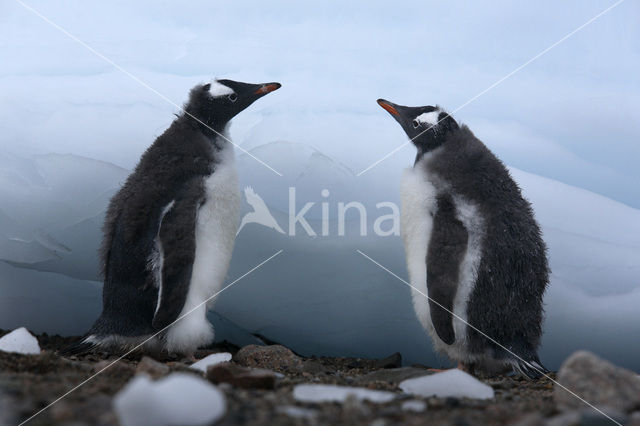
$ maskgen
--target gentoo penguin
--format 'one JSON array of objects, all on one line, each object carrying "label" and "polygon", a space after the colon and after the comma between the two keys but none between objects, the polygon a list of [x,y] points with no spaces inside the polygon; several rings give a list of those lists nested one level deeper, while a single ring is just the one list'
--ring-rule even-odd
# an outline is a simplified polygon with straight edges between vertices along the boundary
[{"label": "gentoo penguin", "polygon": [[469,371],[477,369],[490,374],[513,370],[533,379],[548,372],[540,363],[537,353],[542,331],[543,310],[542,301],[549,275],[545,245],[531,207],[501,161],[464,125],[460,125],[449,115],[436,106],[406,107],[379,98],[378,103],[398,122],[417,148],[417,154],[413,168],[406,170],[403,177],[401,193],[401,231],[405,247],[414,309],[419,320],[432,338],[436,349],[459,363],[459,368]]},{"label": "gentoo penguin", "polygon": [[[194,350],[213,341],[214,331],[206,316],[207,305],[202,303],[221,289],[230,261],[240,214],[240,193],[234,161],[234,150],[226,135],[231,119],[258,99],[280,87],[279,83],[251,84],[227,80],[217,80],[209,84],[198,85],[193,88],[183,111],[143,154],[137,166],[118,193],[111,199],[106,215],[101,250],[102,272],[104,277],[102,314],[81,341],[68,348],[64,353],[84,352],[95,347],[108,352],[122,352],[134,347],[165,328],[170,326],[144,345],[144,349],[185,355],[192,358]],[[186,314],[184,318],[172,324],[177,319]]]}]

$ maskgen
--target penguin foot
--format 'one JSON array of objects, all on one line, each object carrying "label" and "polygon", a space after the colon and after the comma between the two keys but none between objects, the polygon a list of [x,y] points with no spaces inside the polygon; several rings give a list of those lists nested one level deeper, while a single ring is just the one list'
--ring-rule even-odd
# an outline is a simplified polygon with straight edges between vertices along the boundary
[{"label": "penguin foot", "polygon": [[549,370],[544,367],[539,361],[536,356],[533,361],[528,361],[518,360],[512,363],[512,367],[514,372],[521,374],[525,379],[532,380],[537,380],[543,377],[549,373]]}]

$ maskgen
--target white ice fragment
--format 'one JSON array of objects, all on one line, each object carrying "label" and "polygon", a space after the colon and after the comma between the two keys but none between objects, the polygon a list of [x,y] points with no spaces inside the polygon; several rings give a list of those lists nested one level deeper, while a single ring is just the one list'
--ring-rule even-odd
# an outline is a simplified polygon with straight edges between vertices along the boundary
[{"label": "white ice fragment", "polygon": [[452,369],[447,371],[435,374],[409,379],[400,383],[399,386],[405,393],[425,397],[448,397],[484,399],[490,399],[494,397],[494,393],[493,389],[462,370],[456,369]]},{"label": "white ice fragment", "polygon": [[40,354],[40,348],[37,339],[32,335],[29,332],[26,328],[22,327],[12,331],[1,338],[0,339],[0,351],[24,354]]},{"label": "white ice fragment", "polygon": [[143,374],[135,376],[127,385],[116,394],[113,401],[114,409],[120,422],[124,426],[134,425],[138,426],[153,425],[162,426],[167,425],[198,425],[211,424],[223,417],[226,412],[226,400],[222,392],[210,383],[191,374],[181,373],[173,373],[157,381],[151,381],[149,377]]},{"label": "white ice fragment", "polygon": [[281,406],[277,407],[276,411],[278,412],[294,418],[311,420],[316,417],[318,411],[310,409],[291,405],[287,405],[285,406]]},{"label": "white ice fragment", "polygon": [[208,367],[224,362],[230,361],[232,358],[232,354],[225,352],[223,353],[215,353],[208,356],[192,364],[189,368],[196,369],[206,373]]},{"label": "white ice fragment", "polygon": [[401,406],[402,410],[410,411],[415,412],[421,412],[425,411],[427,407],[425,402],[420,400],[409,400],[404,402],[403,402]]},{"label": "white ice fragment", "polygon": [[360,401],[365,400],[376,403],[385,403],[394,399],[395,395],[390,392],[380,391],[363,388],[351,387],[334,385],[316,384],[301,384],[294,387],[293,395],[296,400],[302,402],[316,403],[331,402],[344,402],[348,397],[352,397]]}]

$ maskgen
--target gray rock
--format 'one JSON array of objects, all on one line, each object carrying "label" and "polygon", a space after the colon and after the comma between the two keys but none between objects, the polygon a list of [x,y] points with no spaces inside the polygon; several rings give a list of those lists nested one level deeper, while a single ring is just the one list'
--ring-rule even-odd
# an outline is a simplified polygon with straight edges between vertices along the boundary
[{"label": "gray rock", "polygon": [[271,371],[263,369],[255,369],[239,366],[229,362],[225,362],[209,366],[206,373],[206,378],[210,381],[216,384],[221,383],[228,383],[238,388],[261,389],[274,389],[276,381],[276,375]]},{"label": "gray rock", "polygon": [[613,424],[612,420],[620,424],[627,424],[627,418],[626,414],[619,412],[610,410],[606,411],[607,417],[598,412],[594,410],[583,410],[581,414],[580,425],[583,426],[609,426]]},{"label": "gray rock", "polygon": [[0,389],[0,425],[18,424],[16,412],[14,412],[15,402],[7,395],[2,392],[2,389]]},{"label": "gray rock", "polygon": [[144,373],[155,379],[164,376],[168,374],[171,369],[166,365],[157,361],[150,357],[144,356],[140,361],[137,366],[136,370],[136,374]]},{"label": "gray rock", "polygon": [[539,413],[530,413],[523,416],[516,421],[512,426],[545,426],[545,420],[543,415]]},{"label": "gray rock", "polygon": [[401,368],[397,368],[374,371],[359,377],[356,380],[357,383],[365,384],[378,381],[390,383],[398,383],[407,379],[418,377],[430,374],[427,370],[421,368],[409,367],[405,367]]},{"label": "gray rock", "polygon": [[620,413],[608,412],[607,417],[592,409],[579,410],[564,412],[545,421],[544,426],[608,426],[616,424],[626,424],[627,418],[624,414]]},{"label": "gray rock", "polygon": [[[604,411],[621,412],[628,413],[640,407],[640,380],[634,372],[618,367],[607,361],[602,359],[587,351],[578,351],[569,357],[562,365],[558,373],[558,382],[585,400]],[[555,386],[554,393],[554,398],[559,409],[564,411],[581,410],[585,409],[585,403],[559,386]]]},{"label": "gray rock", "polygon": [[303,374],[304,372],[317,375],[318,374],[325,373],[327,370],[320,362],[312,360],[307,360],[303,362],[302,370]]},{"label": "gray rock", "polygon": [[569,411],[571,412],[566,412],[553,417],[549,419],[545,422],[545,426],[580,426],[581,414],[577,411]]},{"label": "gray rock", "polygon": [[243,366],[263,368],[281,371],[293,370],[294,371],[301,371],[303,364],[302,359],[296,355],[289,349],[280,345],[263,346],[253,345],[249,345],[240,349],[234,357],[234,361]]},{"label": "gray rock", "polygon": [[383,369],[392,368],[396,368],[401,367],[402,363],[402,358],[401,353],[397,352],[385,358],[377,360],[374,365],[375,368],[385,368]]},{"label": "gray rock", "polygon": [[98,373],[102,375],[113,377],[125,377],[128,381],[135,373],[135,369],[132,365],[127,362],[123,360],[115,360],[115,362],[112,360],[103,360],[94,364],[93,369],[94,373]]}]

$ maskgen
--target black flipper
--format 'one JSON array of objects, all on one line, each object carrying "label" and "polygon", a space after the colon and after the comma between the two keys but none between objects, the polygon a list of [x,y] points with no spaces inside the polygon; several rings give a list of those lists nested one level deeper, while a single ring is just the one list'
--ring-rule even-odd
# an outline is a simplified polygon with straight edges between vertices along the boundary
[{"label": "black flipper", "polygon": [[204,192],[202,178],[197,178],[189,181],[181,190],[171,206],[167,206],[159,226],[158,235],[158,240],[161,245],[162,262],[161,283],[159,294],[160,299],[157,304],[152,323],[154,329],[159,330],[167,326],[177,319],[183,308],[189,288],[191,278],[196,246],[195,241],[195,231],[198,211],[203,201]]},{"label": "black flipper", "polygon": [[456,210],[450,195],[439,195],[437,202],[437,211],[433,219],[433,226],[427,254],[427,282],[430,310],[431,320],[440,339],[447,344],[452,344],[455,340],[452,314],[448,311],[453,311],[453,303],[457,290],[460,266],[466,250],[468,238],[468,234],[463,224],[456,217]]}]

